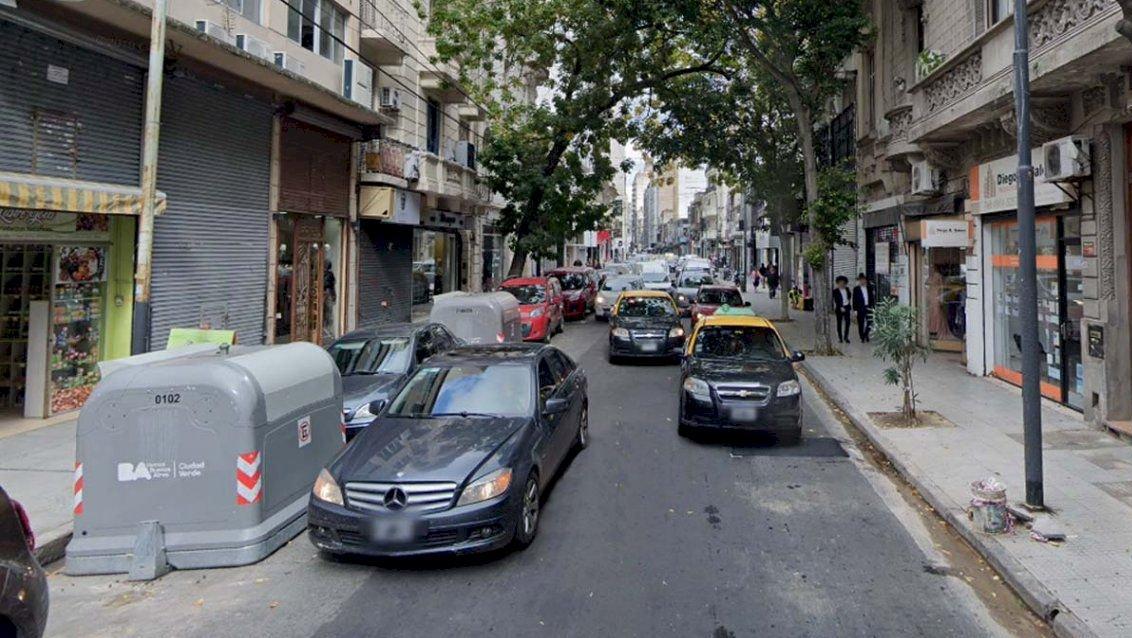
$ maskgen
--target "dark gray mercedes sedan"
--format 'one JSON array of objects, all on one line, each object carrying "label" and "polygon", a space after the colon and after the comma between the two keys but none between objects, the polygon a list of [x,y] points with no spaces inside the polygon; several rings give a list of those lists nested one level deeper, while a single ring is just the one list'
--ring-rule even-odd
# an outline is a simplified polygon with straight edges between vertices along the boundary
[{"label": "dark gray mercedes sedan", "polygon": [[570,358],[552,346],[536,344],[463,346],[423,362],[387,405],[381,405],[373,427],[367,428],[318,476],[309,505],[309,535],[315,546],[329,554],[393,556],[484,551],[513,544],[521,548],[533,542],[538,529],[542,491],[572,451],[588,444],[588,402],[586,377]]}]

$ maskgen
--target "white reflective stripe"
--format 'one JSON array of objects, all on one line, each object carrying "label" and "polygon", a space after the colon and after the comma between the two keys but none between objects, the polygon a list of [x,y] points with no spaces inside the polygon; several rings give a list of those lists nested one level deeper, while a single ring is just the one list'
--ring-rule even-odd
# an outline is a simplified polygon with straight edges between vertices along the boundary
[{"label": "white reflective stripe", "polygon": [[245,487],[243,484],[237,483],[237,494],[249,502],[255,501],[261,490],[262,481],[256,481],[254,487],[250,488]]},{"label": "white reflective stripe", "polygon": [[257,454],[253,462],[249,463],[241,456],[237,456],[237,469],[242,473],[249,476],[255,474],[259,469],[261,462],[261,457]]}]

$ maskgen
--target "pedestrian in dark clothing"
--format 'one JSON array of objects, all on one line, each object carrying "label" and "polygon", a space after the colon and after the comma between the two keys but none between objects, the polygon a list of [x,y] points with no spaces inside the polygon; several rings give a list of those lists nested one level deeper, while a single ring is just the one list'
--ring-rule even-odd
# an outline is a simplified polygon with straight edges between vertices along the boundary
[{"label": "pedestrian in dark clothing", "polygon": [[838,338],[840,343],[850,343],[850,330],[854,297],[848,288],[849,279],[843,275],[835,278],[836,285],[833,291],[833,305],[836,318]]},{"label": "pedestrian in dark clothing", "polygon": [[767,268],[766,279],[769,292],[769,298],[774,299],[776,296],[777,290],[780,284],[780,278],[777,267],[773,265]]},{"label": "pedestrian in dark clothing", "polygon": [[870,342],[871,320],[871,313],[875,305],[875,292],[869,284],[867,277],[861,272],[858,276],[858,285],[854,287],[852,295],[852,306],[857,316],[858,330],[859,336],[862,342]]}]

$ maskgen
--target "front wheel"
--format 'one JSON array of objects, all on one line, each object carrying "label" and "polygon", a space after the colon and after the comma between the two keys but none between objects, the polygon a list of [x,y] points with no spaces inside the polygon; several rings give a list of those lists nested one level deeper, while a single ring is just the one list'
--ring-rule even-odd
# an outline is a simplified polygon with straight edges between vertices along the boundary
[{"label": "front wheel", "polygon": [[514,536],[514,544],[520,549],[524,549],[532,543],[537,535],[540,512],[540,492],[536,474],[532,472],[528,477],[523,493],[519,509]]},{"label": "front wheel", "polygon": [[588,406],[584,404],[582,411],[578,431],[573,445],[574,449],[579,451],[584,449],[588,446],[589,440]]}]

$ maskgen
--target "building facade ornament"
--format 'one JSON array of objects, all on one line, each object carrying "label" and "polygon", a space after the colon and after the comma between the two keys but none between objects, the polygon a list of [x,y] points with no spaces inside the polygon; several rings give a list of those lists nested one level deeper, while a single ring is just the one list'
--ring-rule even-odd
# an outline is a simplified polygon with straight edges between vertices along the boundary
[{"label": "building facade ornament", "polygon": [[956,100],[978,85],[982,82],[982,57],[981,52],[977,52],[944,73],[941,77],[926,86],[924,90],[927,110],[930,113]]},{"label": "building facade ornament", "polygon": [[[1040,8],[1030,17],[1030,43],[1032,48],[1037,49],[1074,30],[1105,9],[1117,4],[1118,0],[1053,0]],[[1123,4],[1127,4],[1129,0],[1119,0]]]},{"label": "building facade ornament", "polygon": [[1099,134],[1095,136],[1094,153],[1094,183],[1096,187],[1094,210],[1098,244],[1097,251],[1099,262],[1097,269],[1099,280],[1098,296],[1102,299],[1111,300],[1115,298],[1116,287],[1114,278],[1116,270],[1113,251],[1114,243],[1113,231],[1114,211],[1114,200],[1112,190],[1115,186],[1112,179],[1112,139],[1107,129],[1099,128]]},{"label": "building facade ornament", "polygon": [[[1031,139],[1036,144],[1041,144],[1065,136],[1070,132],[1071,105],[1066,101],[1052,102],[1034,104],[1031,109]],[[1000,125],[1005,132],[1012,137],[1016,137],[1017,127],[1017,120],[1014,109],[1011,109],[999,117]]]}]

